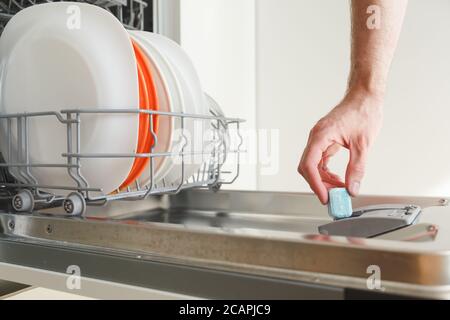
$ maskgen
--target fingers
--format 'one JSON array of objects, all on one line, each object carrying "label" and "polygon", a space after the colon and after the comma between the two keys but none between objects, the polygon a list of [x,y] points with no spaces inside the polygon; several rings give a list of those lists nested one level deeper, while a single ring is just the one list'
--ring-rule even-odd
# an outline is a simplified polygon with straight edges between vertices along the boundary
[{"label": "fingers", "polygon": [[329,159],[335,155],[341,148],[341,147],[342,146],[337,143],[333,143],[333,144],[329,146],[323,154],[322,159],[324,169],[328,164],[329,160]]},{"label": "fingers", "polygon": [[326,187],[322,180],[319,170],[319,166],[321,162],[323,153],[328,146],[327,140],[322,138],[311,138],[305,150],[299,165],[298,169],[299,173],[303,176],[308,183],[310,187],[313,191],[318,197],[322,204],[326,204],[328,201],[328,192]]},{"label": "fingers", "polygon": [[367,151],[366,147],[363,147],[355,145],[350,145],[350,157],[346,172],[346,185],[347,189],[351,196],[358,196],[361,183],[364,176],[367,155]]},{"label": "fingers", "polygon": [[[321,176],[321,178],[327,189],[329,189],[339,187],[345,187],[345,183],[342,180],[337,174],[330,172],[326,165],[328,162],[330,158],[330,156],[325,154],[328,152],[325,152],[319,165],[319,172]],[[339,145],[337,149],[338,151],[339,147]],[[328,147],[327,151],[330,149]],[[335,154],[336,152],[332,153]]]},{"label": "fingers", "polygon": [[322,180],[322,181],[325,185],[327,189],[327,190],[333,188],[345,188],[346,186],[344,182],[340,179],[340,177],[332,173],[328,172],[320,172]]}]

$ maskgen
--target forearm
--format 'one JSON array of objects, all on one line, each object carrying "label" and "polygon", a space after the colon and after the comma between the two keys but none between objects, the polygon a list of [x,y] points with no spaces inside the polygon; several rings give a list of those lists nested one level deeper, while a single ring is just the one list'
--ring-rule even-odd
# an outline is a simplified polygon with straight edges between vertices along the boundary
[{"label": "forearm", "polygon": [[[355,91],[362,92],[380,97],[384,96],[385,87],[390,66],[397,44],[400,33],[407,4],[407,0],[351,0],[352,29],[351,66],[348,87],[349,92]],[[368,11],[369,7],[375,11]]]},{"label": "forearm", "polygon": [[[345,186],[352,196],[358,195],[361,182],[364,176],[368,152],[381,127],[382,121],[382,105],[388,73],[400,33],[407,4],[407,0],[352,0],[352,35],[351,68],[347,93],[342,101],[317,123],[311,131],[308,142],[299,164],[298,170],[324,205],[328,202],[328,189]],[[337,175],[329,171],[328,164],[330,160],[338,151],[340,147],[348,148],[350,155],[345,175],[345,182]],[[371,13],[369,8],[376,11]]]}]

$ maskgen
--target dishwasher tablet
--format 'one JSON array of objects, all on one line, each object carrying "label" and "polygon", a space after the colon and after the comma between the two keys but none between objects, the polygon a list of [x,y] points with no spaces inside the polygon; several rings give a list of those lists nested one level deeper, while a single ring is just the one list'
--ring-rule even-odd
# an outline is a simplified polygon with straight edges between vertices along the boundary
[{"label": "dishwasher tablet", "polygon": [[351,217],[352,213],[352,205],[350,196],[345,188],[334,188],[329,190],[328,212],[331,217],[335,219],[339,219]]}]

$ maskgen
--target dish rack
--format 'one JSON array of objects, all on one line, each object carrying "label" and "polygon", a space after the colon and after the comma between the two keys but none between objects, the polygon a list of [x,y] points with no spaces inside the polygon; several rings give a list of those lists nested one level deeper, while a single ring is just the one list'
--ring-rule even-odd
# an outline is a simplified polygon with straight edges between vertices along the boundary
[{"label": "dish rack", "polygon": [[[79,0],[76,2],[84,2],[99,6],[109,11],[128,29],[144,30],[144,11],[148,5],[147,1],[141,0]],[[33,5],[52,2],[56,2],[56,0],[9,0],[5,1],[0,1],[0,35],[6,24],[13,15],[25,8]]]},{"label": "dish rack", "polygon": [[[67,215],[79,216],[84,214],[87,205],[103,205],[112,200],[142,200],[152,195],[175,194],[188,188],[206,188],[217,191],[221,185],[234,183],[239,174],[239,162],[243,138],[240,132],[240,125],[244,120],[236,118],[226,118],[211,109],[211,115],[205,115],[133,109],[74,109],[68,110],[30,113],[0,114],[0,123],[6,130],[6,147],[8,151],[7,158],[0,163],[0,191],[3,199],[9,200],[14,212],[31,212],[38,209],[62,207]],[[124,114],[149,114],[150,133],[154,138],[150,153],[83,153],[81,137],[81,116],[87,114],[101,115]],[[150,182],[142,186],[136,181],[132,187],[106,194],[99,188],[90,184],[81,171],[84,158],[149,158],[148,166]],[[29,136],[29,121],[32,117],[36,121],[44,117],[52,117],[66,128],[66,152],[61,155],[60,163],[32,163],[30,159]],[[182,142],[180,150],[160,153],[153,152],[157,144],[157,136],[153,127],[153,116],[163,116],[177,118],[181,125],[181,138]],[[210,122],[213,133],[209,150],[193,150],[185,151],[185,146],[190,142],[183,123],[194,120]],[[168,184],[163,180],[159,183],[154,182],[155,172],[155,161],[156,157],[179,157],[179,182]],[[65,168],[74,186],[42,185],[33,175],[33,168]],[[203,163],[198,171],[190,177],[185,177],[185,156],[206,155],[209,160]],[[231,170],[224,170],[224,163],[233,155],[234,161],[231,165]],[[13,142],[13,130],[16,131],[16,142]],[[233,138],[235,147],[231,148],[230,142]],[[12,163],[8,159],[14,159]]]}]

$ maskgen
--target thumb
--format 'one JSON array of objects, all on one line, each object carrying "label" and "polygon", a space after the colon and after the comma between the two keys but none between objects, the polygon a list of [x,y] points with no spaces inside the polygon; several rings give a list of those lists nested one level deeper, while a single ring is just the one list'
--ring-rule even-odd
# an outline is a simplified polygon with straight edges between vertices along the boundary
[{"label": "thumb", "polygon": [[351,196],[358,196],[361,183],[364,176],[366,162],[366,158],[367,152],[366,148],[354,147],[350,146],[350,157],[346,172],[346,187]]}]

